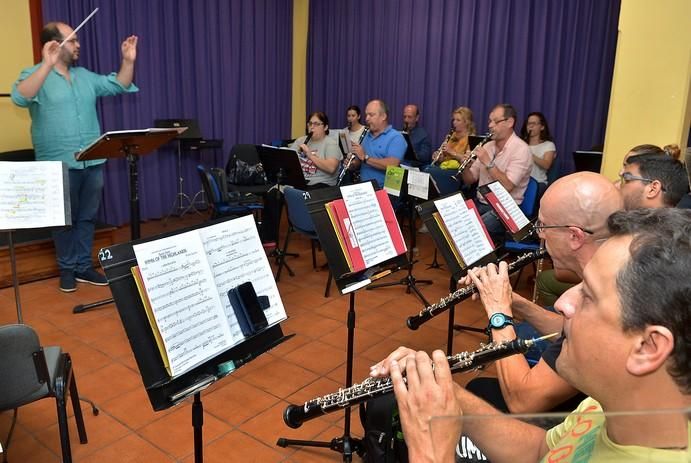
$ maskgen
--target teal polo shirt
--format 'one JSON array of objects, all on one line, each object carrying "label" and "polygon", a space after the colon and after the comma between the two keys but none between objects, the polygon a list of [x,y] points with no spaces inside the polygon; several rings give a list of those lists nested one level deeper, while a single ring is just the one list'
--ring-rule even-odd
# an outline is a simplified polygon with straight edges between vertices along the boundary
[{"label": "teal polo shirt", "polygon": [[38,93],[32,98],[26,99],[17,90],[17,84],[39,69],[40,63],[22,71],[12,90],[12,101],[18,106],[28,108],[32,119],[31,132],[32,139],[37,161],[64,161],[70,169],[80,169],[104,163],[106,160],[76,161],[73,155],[86,147],[102,134],[96,108],[97,97],[136,92],[140,90],[132,83],[127,89],[116,79],[116,73],[105,75],[96,74],[82,67],[73,67],[69,68],[70,82],[53,68]]}]

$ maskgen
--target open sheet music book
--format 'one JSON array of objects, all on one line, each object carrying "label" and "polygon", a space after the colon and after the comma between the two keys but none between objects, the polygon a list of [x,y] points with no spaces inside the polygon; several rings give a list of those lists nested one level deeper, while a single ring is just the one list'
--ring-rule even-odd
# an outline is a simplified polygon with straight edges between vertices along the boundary
[{"label": "open sheet music book", "polygon": [[188,232],[132,246],[139,265],[132,270],[165,366],[171,378],[180,375],[211,358],[242,342],[245,338],[228,296],[228,291],[250,280],[258,296],[268,296],[270,306],[263,311],[270,326],[286,319],[286,313],[252,216],[246,216]]},{"label": "open sheet music book", "polygon": [[71,213],[69,197],[69,179],[66,165],[59,161],[13,162],[4,160],[0,164],[0,230],[8,230],[71,225]]},{"label": "open sheet music book", "polygon": [[530,223],[529,219],[527,218],[511,195],[498,180],[479,187],[479,191],[494,210],[499,218],[512,235],[516,235],[527,227]]},{"label": "open sheet music book", "polygon": [[494,251],[494,245],[473,201],[464,199],[462,195],[459,193],[433,201],[438,211],[433,215],[459,264],[464,267],[470,266]]},{"label": "open sheet music book", "polygon": [[326,209],[351,272],[358,272],[374,266],[396,256],[404,254],[407,250],[403,237],[389,198],[385,190],[379,190],[375,192],[371,182],[341,187],[342,198],[325,204]]}]

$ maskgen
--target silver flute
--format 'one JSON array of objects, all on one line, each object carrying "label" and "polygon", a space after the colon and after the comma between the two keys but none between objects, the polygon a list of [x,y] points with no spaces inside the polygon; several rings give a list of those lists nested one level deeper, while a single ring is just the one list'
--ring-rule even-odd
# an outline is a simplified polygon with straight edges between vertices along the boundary
[{"label": "silver flute", "polygon": [[[325,414],[351,407],[367,400],[393,392],[393,382],[390,377],[380,378],[369,377],[362,382],[326,395],[308,401],[302,405],[289,405],[284,411],[283,418],[286,425],[292,428],[299,428],[304,422]],[[537,342],[558,335],[554,333],[540,338],[524,340],[518,339],[497,343],[481,344],[477,350],[470,352],[466,351],[447,357],[452,374],[478,368],[492,361],[516,354],[525,352]]]},{"label": "silver flute", "polygon": [[[426,322],[435,316],[449,309],[449,307],[458,303],[472,296],[477,290],[474,284],[470,284],[453,292],[441,299],[436,303],[424,308],[417,314],[409,317],[406,321],[407,326],[412,330],[417,330],[419,326]],[[522,254],[509,264],[508,271],[510,273],[514,272],[534,261],[544,257],[548,254],[544,248]]]},{"label": "silver flute", "polygon": [[484,135],[482,140],[473,149],[470,154],[460,165],[457,171],[452,177],[457,180],[461,180],[461,177],[466,168],[477,158],[477,149],[485,144],[490,141],[494,134],[491,132],[489,132]]}]

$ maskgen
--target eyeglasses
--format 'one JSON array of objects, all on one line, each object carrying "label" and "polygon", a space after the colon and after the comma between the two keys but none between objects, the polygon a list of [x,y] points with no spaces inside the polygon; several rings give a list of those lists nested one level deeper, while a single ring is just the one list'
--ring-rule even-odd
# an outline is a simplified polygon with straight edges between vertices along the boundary
[{"label": "eyeglasses", "polygon": [[490,119],[488,120],[488,124],[494,123],[495,125],[505,121],[509,119],[507,118],[501,118],[503,119],[494,120]]},{"label": "eyeglasses", "polygon": [[325,124],[323,122],[315,121],[311,121],[306,124],[309,126],[321,126]]},{"label": "eyeglasses", "polygon": [[576,225],[545,225],[542,221],[538,219],[534,224],[534,228],[537,233],[539,233],[546,229],[565,228],[576,228],[587,234],[593,235],[595,233],[592,231]]},{"label": "eyeglasses", "polygon": [[[651,183],[656,180],[635,175],[629,172],[624,172],[619,174],[619,179],[622,184],[637,180],[647,183]],[[661,190],[666,192],[666,189],[661,183]]]}]

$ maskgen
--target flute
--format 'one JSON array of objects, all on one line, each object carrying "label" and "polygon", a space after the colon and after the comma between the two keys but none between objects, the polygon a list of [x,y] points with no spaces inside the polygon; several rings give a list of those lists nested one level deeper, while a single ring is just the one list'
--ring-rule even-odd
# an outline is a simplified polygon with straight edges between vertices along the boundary
[{"label": "flute", "polygon": [[[362,382],[330,394],[307,401],[304,405],[289,405],[284,411],[283,418],[286,425],[292,428],[299,428],[304,422],[325,414],[354,406],[367,400],[393,392],[393,383],[390,377],[382,378],[369,377]],[[525,352],[537,342],[554,336],[559,333],[554,333],[540,338],[527,340],[519,339],[497,343],[481,344],[477,350],[470,352],[463,352],[447,357],[452,374],[476,369],[492,361],[516,354]]]},{"label": "flute", "polygon": [[[474,294],[477,290],[474,284],[470,284],[451,293],[447,296],[441,299],[436,303],[424,308],[416,315],[410,316],[406,321],[407,326],[412,330],[417,330],[421,324],[426,322],[435,316],[447,310],[449,307],[466,299]],[[507,272],[512,273],[520,269],[526,265],[538,259],[545,257],[548,254],[544,248],[522,254],[509,264]]]},{"label": "flute", "polygon": [[477,158],[477,149],[485,144],[490,141],[493,136],[493,132],[489,132],[484,135],[482,140],[473,149],[470,154],[460,165],[457,171],[452,177],[457,180],[461,180],[461,176],[466,168]]}]

